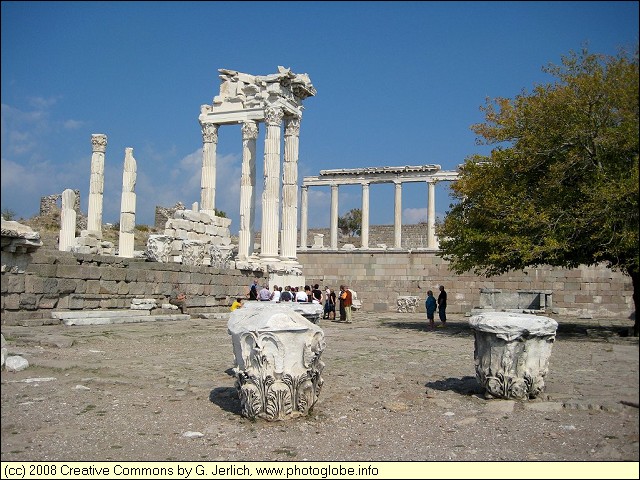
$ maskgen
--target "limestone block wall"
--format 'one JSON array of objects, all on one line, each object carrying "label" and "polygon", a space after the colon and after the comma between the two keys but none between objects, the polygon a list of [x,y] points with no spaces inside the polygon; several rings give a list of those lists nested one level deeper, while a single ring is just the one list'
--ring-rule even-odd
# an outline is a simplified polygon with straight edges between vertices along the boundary
[{"label": "limestone block wall", "polygon": [[[402,225],[401,232],[401,242],[402,248],[407,249],[427,248],[427,226],[425,222],[424,224],[412,224]],[[394,225],[371,225],[369,232],[369,247],[374,248],[379,244],[385,244],[389,248],[393,247],[395,240],[395,236]],[[330,247],[330,228],[309,228],[307,242],[308,248],[313,244],[314,234],[324,234],[323,244],[326,249]],[[344,244],[352,244],[358,249],[361,245],[361,237],[357,236],[353,237],[346,236],[338,229],[338,248],[342,248]],[[259,247],[261,240],[261,232],[255,232],[255,244]],[[298,229],[298,245],[300,245],[300,232]]]},{"label": "limestone block wall", "polygon": [[340,284],[345,283],[358,293],[358,297],[362,302],[362,311],[392,312],[397,310],[397,298],[401,296],[414,295],[420,298],[417,311],[424,312],[424,300],[430,288],[437,298],[439,284],[444,285],[448,295],[447,313],[465,314],[480,306],[480,289],[499,289],[503,292],[515,292],[519,290],[552,290],[552,312],[562,315],[594,317],[617,317],[630,318],[634,312],[632,283],[630,277],[600,266],[565,269],[548,266],[486,278],[470,274],[456,275],[449,270],[448,263],[433,253],[422,252],[390,251],[363,252],[357,251],[334,253],[308,250],[297,254],[307,282],[338,289]]},{"label": "limestone block wall", "polygon": [[227,312],[235,296],[244,296],[253,278],[261,278],[261,272],[220,269],[204,266],[186,266],[181,264],[148,262],[138,259],[54,251],[31,253],[31,260],[22,273],[1,272],[1,308],[3,324],[18,324],[49,323],[52,310],[129,309],[133,298],[154,298],[164,303],[172,293],[174,284],[179,284],[188,296],[187,304],[192,312]]},{"label": "limestone block wall", "polygon": [[[173,213],[173,217],[167,220],[164,231],[165,235],[173,239],[172,246],[172,250],[170,260],[175,262],[182,263],[185,255],[185,243],[193,241],[198,242],[204,245],[211,245],[229,250],[232,250],[230,232],[229,228],[231,223],[231,219],[215,216],[211,216],[203,212],[199,212],[190,210],[177,210]],[[203,256],[204,265],[211,265],[211,257],[208,253]]]}]

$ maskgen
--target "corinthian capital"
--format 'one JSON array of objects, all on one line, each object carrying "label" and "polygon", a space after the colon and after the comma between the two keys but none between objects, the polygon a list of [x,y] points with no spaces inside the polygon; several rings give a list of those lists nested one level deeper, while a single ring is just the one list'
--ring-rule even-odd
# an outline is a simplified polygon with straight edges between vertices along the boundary
[{"label": "corinthian capital", "polygon": [[107,136],[103,134],[92,134],[91,142],[92,144],[92,151],[94,152],[105,153],[107,144]]},{"label": "corinthian capital", "polygon": [[257,122],[251,121],[247,121],[242,123],[242,130],[243,140],[256,139],[258,135],[258,127]]},{"label": "corinthian capital", "polygon": [[284,114],[281,108],[271,107],[272,106],[265,108],[265,123],[270,126],[281,126]]},{"label": "corinthian capital", "polygon": [[202,135],[203,139],[203,143],[218,143],[218,125],[210,123],[201,123]]},{"label": "corinthian capital", "polygon": [[286,119],[285,136],[299,136],[301,119],[300,117],[290,117]]}]

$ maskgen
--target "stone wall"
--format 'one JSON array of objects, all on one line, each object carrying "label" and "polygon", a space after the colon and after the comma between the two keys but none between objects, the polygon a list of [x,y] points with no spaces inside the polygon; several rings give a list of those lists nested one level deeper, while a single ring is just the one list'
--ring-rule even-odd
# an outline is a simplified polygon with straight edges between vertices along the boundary
[{"label": "stone wall", "polygon": [[156,206],[155,209],[154,224],[154,228],[158,230],[163,231],[165,227],[168,220],[172,218],[177,210],[184,210],[185,208],[184,203],[178,202],[174,207],[168,207]]},{"label": "stone wall", "polygon": [[165,303],[171,294],[174,284],[179,284],[187,294],[190,313],[207,312],[227,312],[236,295],[244,296],[253,278],[260,278],[262,274],[258,272],[190,266],[172,263],[161,263],[111,256],[92,255],[67,252],[39,251],[31,254],[30,262],[22,273],[12,273],[6,270],[1,273],[1,307],[3,324],[18,324],[49,323],[52,310],[129,309],[133,298],[153,298]]},{"label": "stone wall", "polygon": [[358,298],[362,303],[362,311],[390,312],[397,311],[397,297],[411,295],[420,297],[417,311],[424,312],[424,302],[427,290],[431,289],[437,298],[439,284],[444,285],[448,295],[448,312],[455,314],[465,314],[481,306],[480,289],[498,289],[502,291],[515,293],[519,290],[552,292],[552,312],[563,315],[591,317],[619,317],[630,318],[634,313],[632,296],[633,288],[630,277],[601,266],[568,269],[549,267],[533,268],[489,278],[480,277],[472,274],[455,275],[448,268],[448,263],[432,252],[384,251],[368,252],[362,251],[334,252],[308,251],[298,253],[298,260],[302,266],[307,283],[316,283],[338,289],[340,284],[345,283],[358,293]]},{"label": "stone wall", "polygon": [[[297,253],[307,284],[327,285],[336,289],[344,282],[357,292],[362,305],[361,311],[396,312],[398,297],[410,295],[419,297],[418,311],[424,312],[424,299],[429,288],[437,297],[439,283],[445,285],[449,296],[448,313],[465,314],[482,305],[481,290],[499,290],[504,293],[523,291],[552,291],[552,312],[563,315],[590,317],[615,317],[632,318],[634,311],[632,298],[633,288],[629,277],[601,266],[570,269],[543,267],[486,278],[469,274],[457,275],[448,270],[447,262],[433,253],[400,251],[365,251],[335,252],[309,251]],[[226,312],[234,297],[245,294],[252,278],[260,278],[264,275],[259,272],[155,262],[126,258],[43,250],[31,254],[24,271],[18,272],[3,269],[1,280],[1,301],[2,323],[47,322],[53,310],[129,308],[133,298],[152,298],[166,301],[176,283],[182,285],[189,298],[190,312]]]},{"label": "stone wall", "polygon": [[[427,223],[413,224],[402,225],[401,232],[401,240],[402,248],[409,249],[427,248]],[[395,237],[394,225],[371,225],[369,231],[369,246],[374,248],[379,244],[384,244],[389,248],[394,247]],[[323,242],[326,249],[330,247],[330,228],[308,228],[307,246],[310,248],[313,244],[314,238],[314,234],[324,234]],[[357,236],[353,237],[343,235],[339,228],[338,231],[338,249],[347,244],[352,244],[358,249],[361,245],[361,237]],[[255,233],[255,244],[260,245],[261,237],[260,231]],[[298,229],[298,245],[300,245],[300,232]]]}]

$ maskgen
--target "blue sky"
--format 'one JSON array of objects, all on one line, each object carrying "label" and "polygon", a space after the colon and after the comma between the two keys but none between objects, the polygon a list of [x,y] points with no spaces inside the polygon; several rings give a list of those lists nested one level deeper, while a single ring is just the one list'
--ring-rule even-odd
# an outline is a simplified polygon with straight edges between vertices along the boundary
[{"label": "blue sky", "polygon": [[[309,75],[318,95],[305,100],[300,137],[299,181],[324,169],[434,164],[451,171],[473,153],[489,153],[488,146],[478,146],[470,125],[484,120],[480,108],[488,97],[511,97],[553,79],[541,71],[544,65],[561,63],[561,57],[586,45],[591,53],[616,54],[620,46],[632,50],[638,41],[638,2],[62,2],[1,2],[2,71],[1,206],[26,219],[38,213],[40,197],[79,188],[82,211],[87,212],[91,154],[91,133],[107,134],[103,222],[118,222],[125,148],[132,147],[137,164],[137,224],[153,224],[155,205],[170,206],[181,200],[187,206],[200,201],[201,134],[198,119],[201,104],[210,104],[219,90],[218,69],[225,68],[255,75],[276,74],[278,64]],[[219,130],[216,206],[232,219],[231,233],[237,234],[242,146],[240,126],[223,126]],[[427,189],[423,182],[403,185],[403,223],[426,221]],[[371,186],[371,224],[393,224],[393,185],[382,184]],[[330,214],[329,187],[310,188],[309,227],[328,227]],[[339,215],[361,206],[361,188],[354,186],[339,188]],[[436,186],[436,214],[442,218],[451,203],[447,182]],[[264,131],[262,124],[258,144],[258,189],[262,187],[262,158]],[[261,217],[258,191],[258,229]]]}]

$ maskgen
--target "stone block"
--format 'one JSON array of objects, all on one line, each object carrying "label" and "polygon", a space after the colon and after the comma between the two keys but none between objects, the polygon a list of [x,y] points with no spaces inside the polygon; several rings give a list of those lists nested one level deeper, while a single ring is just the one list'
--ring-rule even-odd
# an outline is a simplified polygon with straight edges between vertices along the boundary
[{"label": "stone block", "polygon": [[25,272],[43,277],[55,277],[57,273],[57,266],[53,264],[37,264],[31,263],[26,267]]},{"label": "stone block", "polygon": [[21,294],[19,302],[19,308],[25,310],[36,310],[37,308],[39,298],[37,295],[29,294]]},{"label": "stone block", "polygon": [[16,275],[3,275],[3,280],[6,276],[7,280],[7,293],[21,293],[25,292],[25,275],[21,274]]},{"label": "stone block", "polygon": [[108,281],[120,281],[126,279],[126,269],[122,268],[103,268],[100,279]]}]

